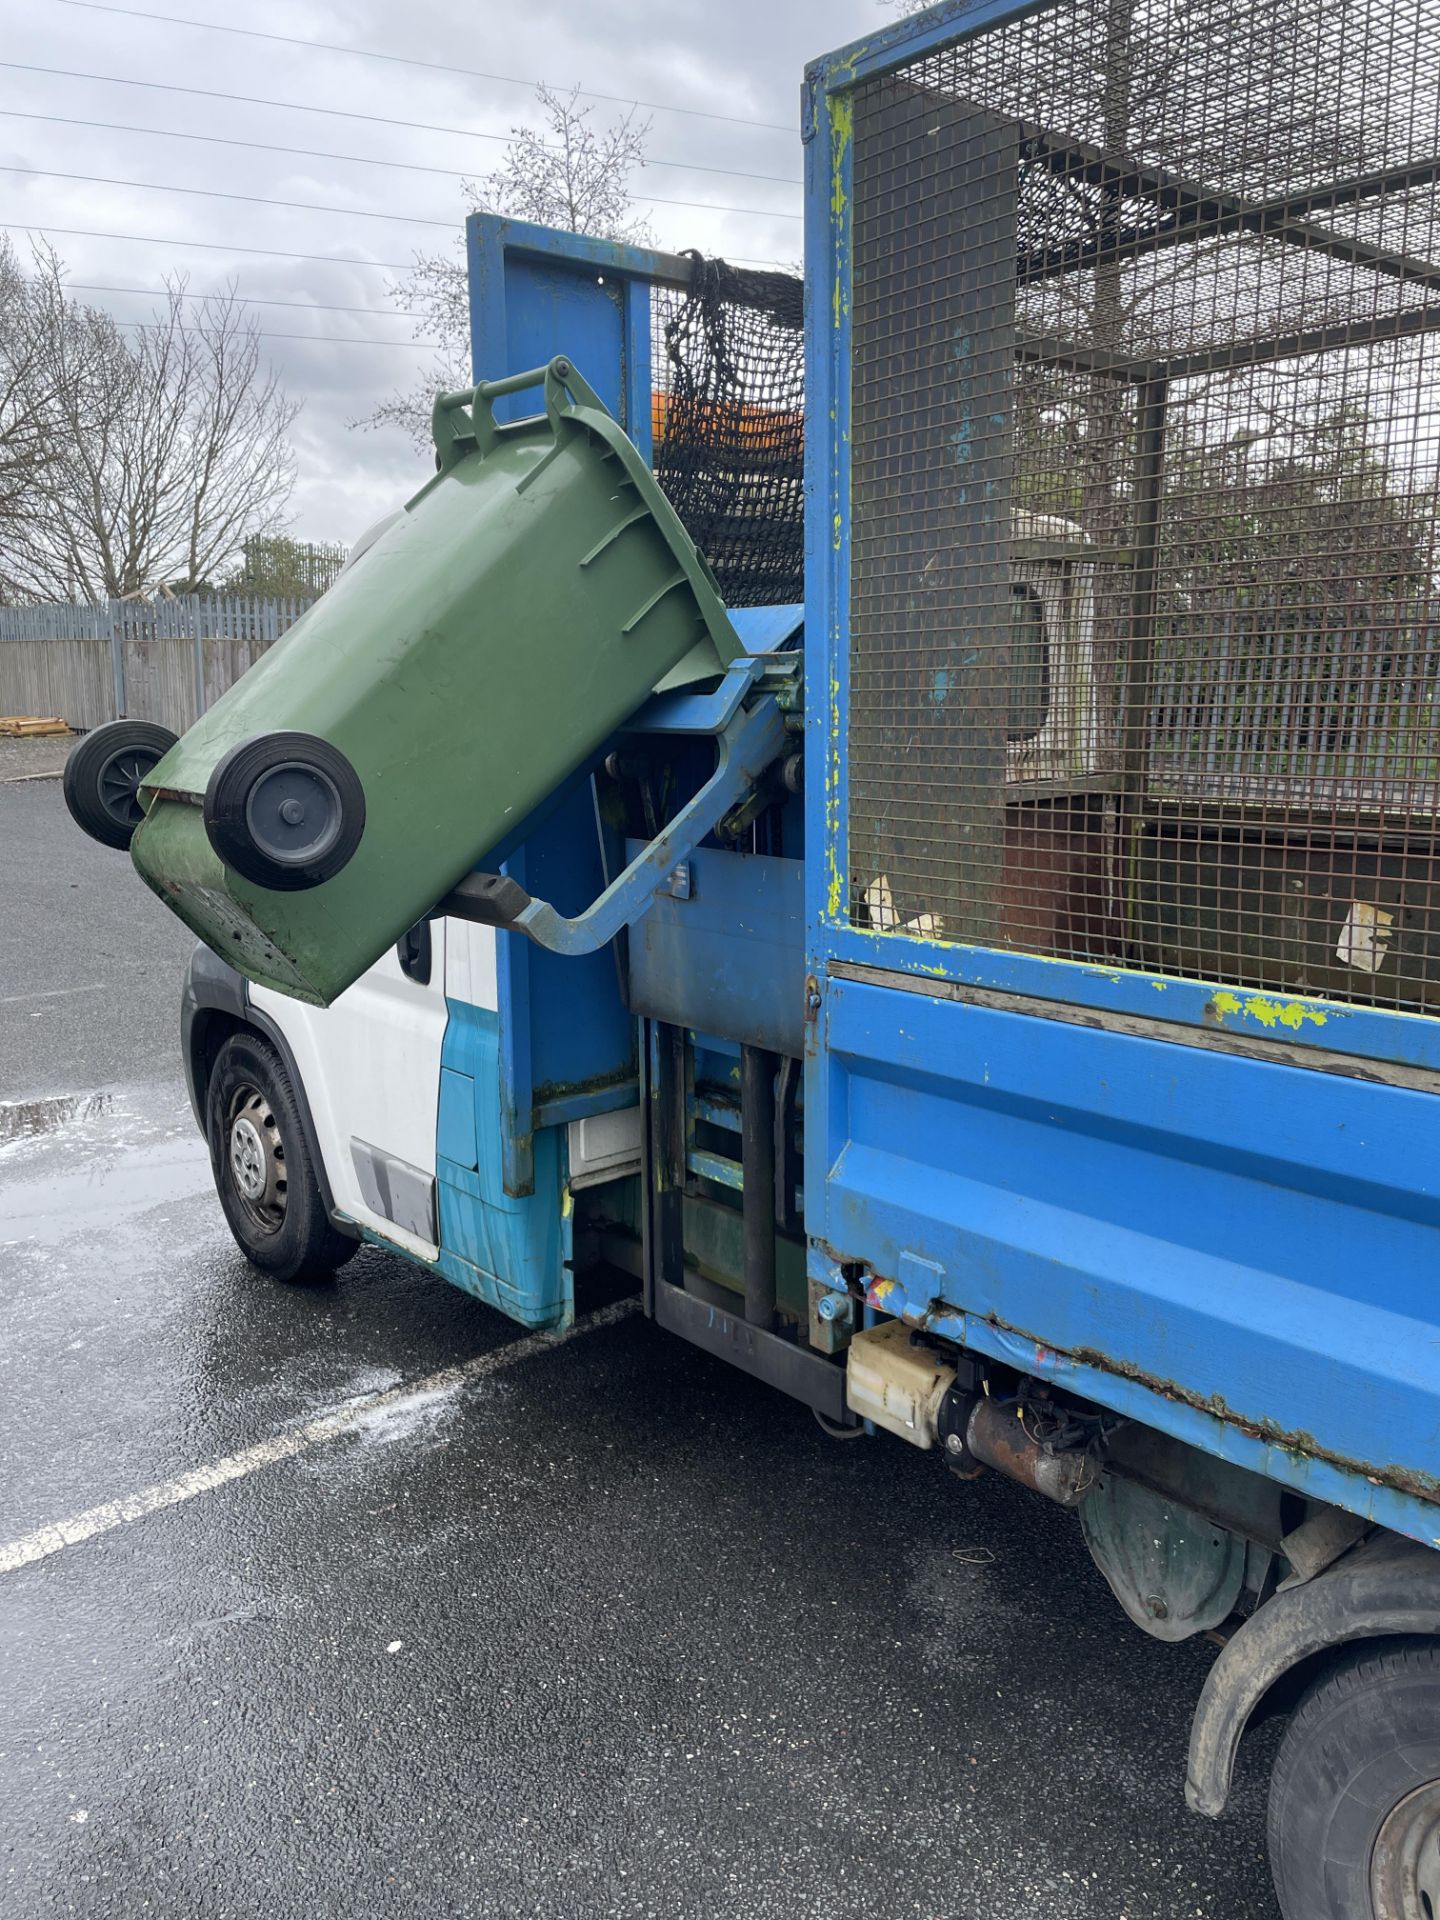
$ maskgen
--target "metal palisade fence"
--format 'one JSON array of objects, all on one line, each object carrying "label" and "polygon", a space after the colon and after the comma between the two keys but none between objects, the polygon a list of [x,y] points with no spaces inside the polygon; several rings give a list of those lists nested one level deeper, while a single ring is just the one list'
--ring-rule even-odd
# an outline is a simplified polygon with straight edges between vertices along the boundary
[{"label": "metal palisade fence", "polygon": [[316,596],[183,596],[155,603],[113,600],[103,604],[0,607],[0,714],[56,715],[80,731],[121,716],[154,720],[180,733],[251,666],[313,603]]}]

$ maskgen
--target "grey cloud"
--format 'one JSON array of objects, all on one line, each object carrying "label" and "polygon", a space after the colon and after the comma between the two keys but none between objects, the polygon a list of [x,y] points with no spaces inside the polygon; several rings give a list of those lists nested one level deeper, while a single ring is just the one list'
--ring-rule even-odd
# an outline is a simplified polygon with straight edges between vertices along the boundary
[{"label": "grey cloud", "polygon": [[[54,234],[74,282],[152,289],[166,273],[185,272],[197,294],[234,280],[244,297],[393,309],[392,272],[370,264],[443,249],[459,240],[459,178],[0,116],[0,156],[11,165],[321,203],[347,210],[334,215],[0,172],[3,218],[23,248],[26,224],[158,237],[152,244]],[[804,61],[883,22],[874,0],[705,3],[683,0],[662,9],[633,0],[564,0],[478,9],[447,0],[415,0],[400,12],[378,0],[339,9],[307,4],[236,10],[230,20],[303,38],[331,40],[685,107],[796,126]],[[537,119],[527,87],[118,17],[45,0],[10,15],[5,58],[34,65],[119,75],[496,133]],[[410,343],[414,323],[392,313],[339,313],[273,306],[253,310],[266,334],[340,335],[397,342],[381,347],[269,338],[265,349],[304,408],[294,436],[302,474],[293,505],[300,537],[344,540],[424,479],[424,467],[400,433],[358,433],[348,425],[394,388],[407,386],[430,356]],[[273,143],[483,174],[499,163],[500,143],[136,88],[10,72],[2,104],[29,112]],[[653,112],[651,158],[800,178],[799,135]],[[802,229],[796,220],[657,205],[649,214],[659,245],[786,262],[799,259]],[[799,187],[650,165],[633,181],[635,195],[798,213]],[[148,317],[149,296],[84,293],[128,321]],[[239,249],[349,256],[344,262],[289,261]]]}]

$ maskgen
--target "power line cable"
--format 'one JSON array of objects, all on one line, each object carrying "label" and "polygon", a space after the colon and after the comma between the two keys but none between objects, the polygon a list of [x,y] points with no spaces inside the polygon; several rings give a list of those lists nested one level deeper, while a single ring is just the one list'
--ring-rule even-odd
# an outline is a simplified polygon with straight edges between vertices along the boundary
[{"label": "power line cable", "polygon": [[[28,177],[39,177],[199,197],[221,198],[289,210],[301,210],[456,230],[466,217],[441,219],[430,216],[393,213],[377,209],[345,207],[332,204],[297,202],[234,192],[143,181],[0,163],[0,171]],[[670,206],[750,217],[801,220],[803,215],[769,210],[723,206],[715,203],[682,201],[639,195],[633,197],[645,205]]]},{"label": "power line cable", "polygon": [[357,121],[364,123],[466,138],[507,143],[512,136],[495,134],[317,105],[312,103],[270,99],[141,78],[92,73],[9,61],[0,61],[2,69],[94,83],[121,85],[194,97]]},{"label": "power line cable", "polygon": [[[217,251],[229,254],[242,254],[268,259],[291,260],[402,272],[410,272],[415,266],[414,259],[404,262],[359,259],[347,256],[252,247],[229,242],[207,242],[169,236],[137,235],[108,230],[73,229],[56,225],[0,221],[0,226],[15,232],[61,235],[155,246]],[[771,270],[794,271],[791,262],[725,255],[730,264]]]},{"label": "power line cable", "polygon": [[[236,305],[287,308],[402,318],[425,318],[424,314],[415,310],[349,305],[306,300],[283,300],[214,292],[193,292],[183,289],[175,289],[175,297],[184,301],[202,301],[218,298],[233,298]],[[126,287],[66,280],[66,288],[78,291],[169,298],[171,290],[164,287]]]},{"label": "power line cable", "polygon": [[[60,0],[61,4],[137,19],[227,34],[414,67],[455,77],[472,78],[522,86],[533,92],[537,84],[534,80],[378,51],[183,17],[106,4],[104,0]],[[727,115],[607,93],[582,87],[578,90],[583,97],[689,117],[798,135],[798,128],[790,124],[769,122],[745,116]]]},{"label": "power line cable", "polygon": [[365,208],[342,208],[332,204],[295,202],[261,196],[161,183],[153,183],[108,176],[93,176],[50,169],[16,166],[0,163],[0,172],[87,184],[100,184],[134,190],[154,191],[191,197],[220,198],[288,210],[300,210],[343,215],[410,225],[424,225],[454,231],[463,221],[463,215],[457,220],[444,220],[423,216],[412,216]]},{"label": "power line cable", "polygon": [[[465,169],[439,167],[360,154],[349,154],[177,130],[32,112],[11,108],[0,108],[0,116],[98,130],[115,131],[239,147],[249,150],[364,164],[383,168],[424,173],[454,179],[468,178]],[[641,164],[644,169],[661,168],[716,174],[796,187],[802,183],[794,178],[646,158]],[[509,144],[512,136],[477,132],[470,137]],[[430,129],[413,122],[419,131],[452,131],[448,129]],[[546,151],[559,152],[560,148],[541,142]]]},{"label": "power line cable", "polygon": [[[444,343],[429,341],[406,341],[384,340],[358,336],[327,336],[309,333],[272,332],[257,329],[255,335],[258,339],[300,341],[328,344],[353,344],[371,347],[388,347],[408,349],[440,349]],[[154,326],[156,322],[114,319],[115,326],[140,329]],[[200,329],[186,327],[182,325],[175,330],[187,336],[201,335]]]},{"label": "power line cable", "polygon": [[269,259],[302,261],[311,263],[344,265],[348,267],[407,272],[414,268],[414,259],[404,262],[361,259],[346,256],[253,247],[229,242],[200,241],[167,236],[139,235],[108,230],[73,229],[50,224],[43,225],[9,222],[0,222],[12,231],[45,235],[51,234],[150,245],[214,251],[231,254],[243,254]]}]

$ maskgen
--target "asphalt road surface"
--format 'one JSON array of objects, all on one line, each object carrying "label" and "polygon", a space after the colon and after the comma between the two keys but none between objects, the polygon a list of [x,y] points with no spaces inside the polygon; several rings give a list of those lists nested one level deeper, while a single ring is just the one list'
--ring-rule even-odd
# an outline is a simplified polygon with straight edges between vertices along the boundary
[{"label": "asphalt road surface", "polygon": [[0,1146],[0,1914],[302,1920],[339,1915],[738,1920],[1276,1918],[1262,1852],[1267,1733],[1246,1757],[1232,1814],[1213,1826],[1184,1813],[1180,1778],[1189,1711],[1214,1650],[1156,1645],[1124,1621],[1071,1519],[992,1475],[967,1487],[897,1442],[830,1442],[804,1411],[657,1331],[624,1304],[594,1308],[565,1343],[536,1338],[395,1257],[363,1251],[329,1288],[287,1291],[250,1270],[228,1239],[183,1095],[176,1040],[177,981],[188,942],[127,867],[70,829],[56,784],[0,787],[0,1097],[78,1096],[55,1126]]}]

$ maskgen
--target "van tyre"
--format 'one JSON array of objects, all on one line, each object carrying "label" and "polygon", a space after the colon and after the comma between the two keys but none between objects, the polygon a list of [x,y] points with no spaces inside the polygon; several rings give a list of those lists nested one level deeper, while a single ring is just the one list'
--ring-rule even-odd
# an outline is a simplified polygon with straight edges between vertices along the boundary
[{"label": "van tyre", "polygon": [[308,1282],[327,1277],[355,1253],[359,1242],[340,1233],[330,1222],[302,1124],[289,1073],[277,1051],[256,1033],[243,1031],[228,1038],[218,1053],[208,1084],[206,1105],[207,1133],[218,1194],[233,1236],[251,1263],[282,1282]]},{"label": "van tyre", "polygon": [[176,741],[177,735],[161,725],[141,720],[123,719],[103,724],[84,735],[67,757],[62,780],[63,797],[73,820],[89,836],[107,846],[127,850],[144,814],[139,798],[139,787]]},{"label": "van tyre", "polygon": [[1364,1643],[1342,1654],[1310,1687],[1293,1715],[1274,1764],[1269,1800],[1268,1845],[1277,1894],[1285,1920],[1440,1920],[1440,1640],[1416,1639]]}]

